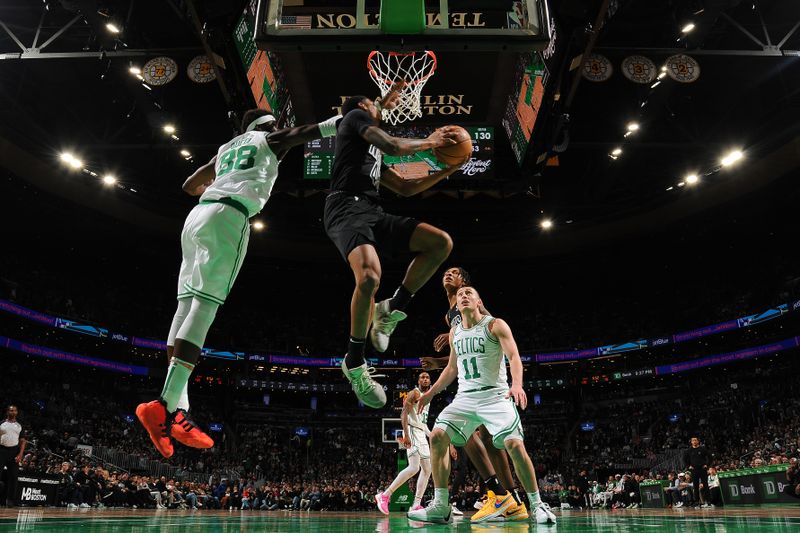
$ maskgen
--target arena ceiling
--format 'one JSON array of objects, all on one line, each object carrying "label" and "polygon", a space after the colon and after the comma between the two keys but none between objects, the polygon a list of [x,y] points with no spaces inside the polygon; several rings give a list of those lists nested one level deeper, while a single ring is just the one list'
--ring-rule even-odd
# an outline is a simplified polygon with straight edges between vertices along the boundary
[{"label": "arena ceiling", "polygon": [[[551,2],[558,52],[549,66],[548,92],[537,122],[533,144],[521,169],[516,163],[493,96],[505,87],[513,89],[513,77],[499,79],[474,66],[483,56],[446,55],[455,69],[442,69],[433,90],[474,96],[474,114],[460,122],[496,128],[494,177],[447,183],[416,200],[388,200],[391,208],[444,224],[452,233],[481,240],[503,230],[519,241],[541,238],[540,220],[550,217],[563,242],[571,246],[620,233],[643,231],[672,217],[680,218],[789,174],[800,168],[797,144],[800,106],[800,19],[795,0],[679,0],[659,3],[645,0]],[[0,5],[0,164],[40,187],[165,233],[174,234],[191,202],[178,188],[184,177],[214,154],[218,145],[230,138],[235,117],[254,102],[232,40],[232,30],[248,2],[181,1],[7,0]],[[269,228],[262,245],[325,242],[320,222],[324,184],[303,179],[303,154],[297,149],[282,165],[278,188],[264,216]],[[343,91],[347,77],[334,68],[325,80],[289,87],[299,105],[298,120],[321,120]],[[700,75],[688,84],[666,77],[636,84],[623,74],[622,61],[635,54],[649,58],[658,69],[679,52],[694,58]],[[145,86],[130,70],[159,55],[175,60],[176,78],[164,86]],[[205,83],[192,82],[185,72],[192,58],[206,53],[216,57],[218,79]],[[602,54],[613,71],[605,81],[592,81],[579,74],[580,55]],[[98,176],[68,170],[58,158],[65,150],[75,155]],[[720,169],[719,159],[735,148],[746,155],[740,169]],[[300,56],[306,72],[324,69],[310,56]],[[112,192],[98,180],[108,173],[118,178]],[[443,115],[427,121],[435,126],[458,120]],[[685,183],[688,173],[700,177],[695,187]],[[640,128],[625,138],[629,123],[636,122]],[[106,26],[110,21],[123,31],[113,35]],[[177,127],[173,134],[163,131],[166,124]],[[362,78],[360,92],[372,90]],[[348,57],[330,53],[332,62]],[[689,32],[681,31],[691,22],[696,26]]]}]

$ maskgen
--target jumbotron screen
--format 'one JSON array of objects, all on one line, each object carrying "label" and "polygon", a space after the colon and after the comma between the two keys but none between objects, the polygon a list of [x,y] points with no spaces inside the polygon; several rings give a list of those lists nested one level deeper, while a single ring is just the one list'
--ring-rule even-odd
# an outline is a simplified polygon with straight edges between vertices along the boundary
[{"label": "jumbotron screen", "polygon": [[[473,145],[473,154],[469,161],[458,171],[452,175],[451,179],[464,178],[493,177],[494,139],[495,133],[493,127],[483,126],[464,127],[471,136]],[[329,137],[308,142],[305,147],[304,156],[304,179],[330,179],[331,175],[335,148],[335,138]],[[432,151],[428,150],[409,156],[383,156],[384,164],[393,167],[402,177],[419,177],[433,173],[445,167],[435,158]],[[433,127],[426,126],[386,127],[387,132],[396,137],[415,138],[425,138],[433,131]]]}]

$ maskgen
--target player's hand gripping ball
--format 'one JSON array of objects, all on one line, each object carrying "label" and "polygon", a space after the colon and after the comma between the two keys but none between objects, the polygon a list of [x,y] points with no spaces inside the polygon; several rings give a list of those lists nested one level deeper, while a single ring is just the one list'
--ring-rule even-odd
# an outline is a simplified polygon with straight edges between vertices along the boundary
[{"label": "player's hand gripping ball", "polygon": [[473,152],[473,145],[469,134],[463,127],[451,125],[442,128],[448,137],[455,141],[453,144],[447,144],[433,149],[435,157],[441,162],[449,167],[463,165],[471,156]]}]

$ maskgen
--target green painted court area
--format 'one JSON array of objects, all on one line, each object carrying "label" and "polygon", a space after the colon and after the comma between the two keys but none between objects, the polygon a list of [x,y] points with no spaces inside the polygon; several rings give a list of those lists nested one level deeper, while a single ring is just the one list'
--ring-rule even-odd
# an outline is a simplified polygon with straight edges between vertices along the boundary
[{"label": "green painted court area", "polygon": [[122,510],[114,511],[46,509],[0,510],[0,531],[117,532],[141,531],[186,532],[198,533],[207,531],[224,532],[245,531],[278,532],[332,532],[336,531],[392,533],[415,531],[565,531],[574,532],[589,531],[622,533],[643,531],[731,533],[742,532],[800,532],[800,506],[760,507],[707,510],[649,510],[573,512],[560,512],[558,526],[546,526],[523,522],[509,523],[471,524],[467,518],[460,517],[448,525],[428,525],[411,522],[401,513],[392,513],[389,517],[374,513],[315,513],[216,511],[176,511]]}]

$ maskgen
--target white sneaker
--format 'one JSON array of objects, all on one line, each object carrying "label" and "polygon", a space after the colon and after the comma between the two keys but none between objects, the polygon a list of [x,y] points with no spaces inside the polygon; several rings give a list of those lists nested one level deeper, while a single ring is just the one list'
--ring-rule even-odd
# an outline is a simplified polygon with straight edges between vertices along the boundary
[{"label": "white sneaker", "polygon": [[86,503],[81,503],[79,507],[82,508],[89,508],[90,506]]},{"label": "white sneaker", "polygon": [[550,508],[549,504],[542,502],[536,506],[534,515],[536,523],[543,524],[549,524],[556,525],[556,517]]},{"label": "white sneaker", "polygon": [[476,501],[473,506],[476,510],[480,510],[483,508],[485,501],[485,496],[484,498],[477,500]]},{"label": "white sneaker", "polygon": [[77,505],[73,503],[69,503],[67,506],[68,509],[77,509],[78,507]]},{"label": "white sneaker", "polygon": [[452,519],[452,507],[445,505],[439,505],[432,501],[426,508],[414,511],[409,511],[407,514],[408,519],[422,522],[435,523],[450,523]]},{"label": "white sneaker", "polygon": [[451,507],[452,514],[456,516],[463,516],[463,512],[458,509],[455,504],[452,504]]},{"label": "white sneaker", "polygon": [[406,318],[407,314],[399,310],[390,311],[389,306],[389,301],[388,299],[375,304],[372,326],[369,334],[371,342],[376,351],[382,353],[386,351],[388,347],[390,338],[398,323]]},{"label": "white sneaker", "polygon": [[366,363],[353,369],[348,369],[344,358],[341,365],[343,373],[351,384],[353,390],[360,401],[369,407],[377,409],[383,407],[387,401],[385,392],[382,385],[375,381],[372,377],[385,377],[384,375],[376,374],[374,367],[367,367]]}]

